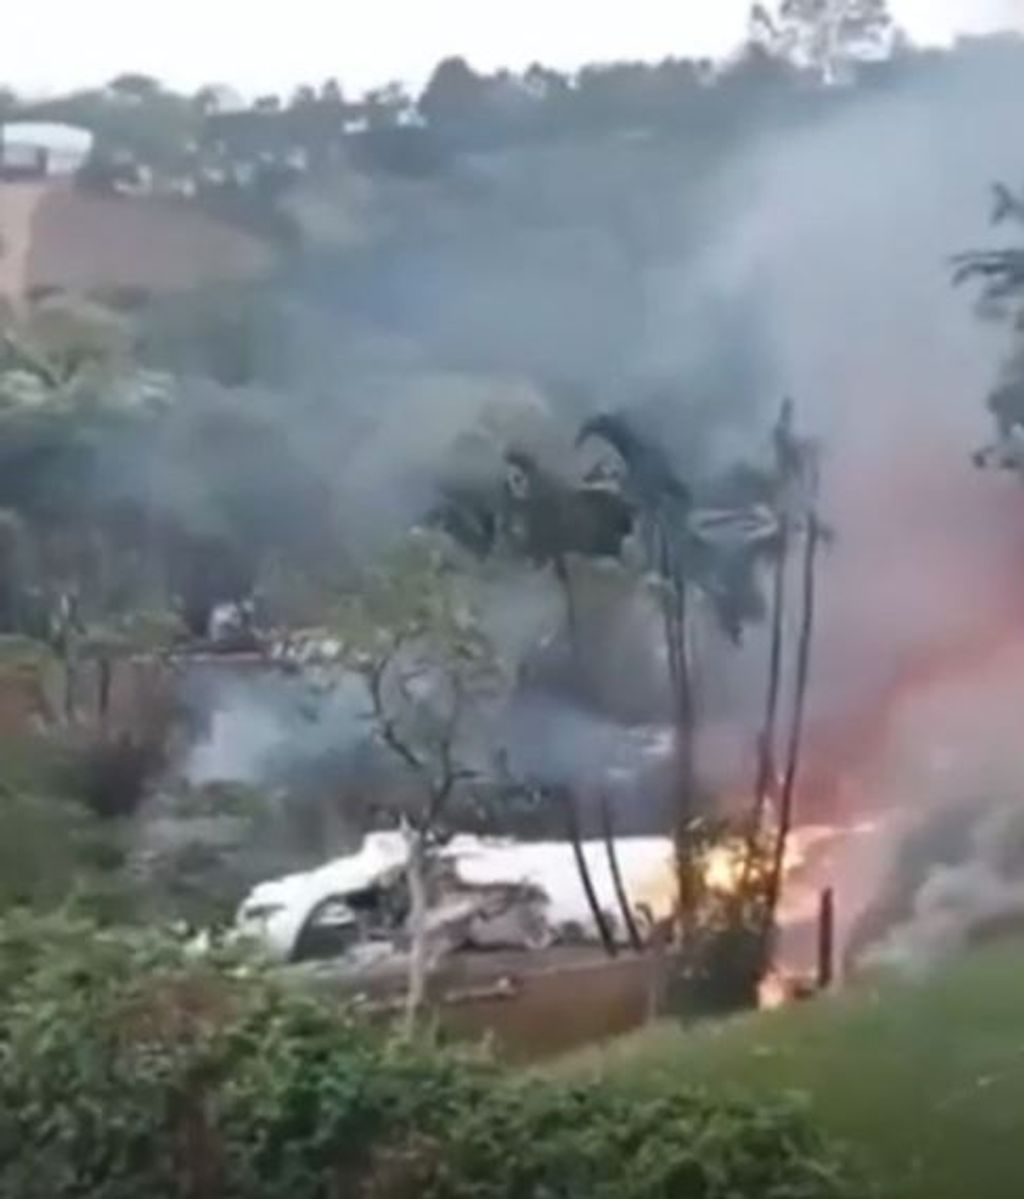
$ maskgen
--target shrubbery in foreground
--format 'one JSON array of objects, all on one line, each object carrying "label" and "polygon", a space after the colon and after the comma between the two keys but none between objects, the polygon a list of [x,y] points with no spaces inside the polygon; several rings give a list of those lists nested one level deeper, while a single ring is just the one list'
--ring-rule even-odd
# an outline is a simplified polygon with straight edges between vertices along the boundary
[{"label": "shrubbery in foreground", "polygon": [[787,1109],[724,1104],[686,1093],[647,1101],[609,1087],[561,1084],[510,1074],[476,1056],[404,1042],[344,1015],[329,1003],[281,985],[240,960],[192,955],[166,939],[100,929],[88,922],[17,915],[0,922],[0,1193],[7,1199],[550,1199],[861,1199],[863,1192],[845,1181],[834,1156],[799,1115]]}]

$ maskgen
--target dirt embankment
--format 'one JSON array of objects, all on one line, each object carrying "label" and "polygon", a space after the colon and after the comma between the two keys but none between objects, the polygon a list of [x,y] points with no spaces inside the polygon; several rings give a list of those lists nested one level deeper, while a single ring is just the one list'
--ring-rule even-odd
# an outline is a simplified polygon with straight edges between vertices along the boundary
[{"label": "dirt embankment", "polygon": [[0,182],[0,295],[16,303],[53,289],[79,294],[146,294],[186,291],[210,284],[254,277],[272,269],[275,253],[267,243],[238,228],[210,216],[188,201],[166,198],[101,196],[84,193],[68,181]]},{"label": "dirt embankment", "polygon": [[30,182],[11,182],[0,184],[0,301],[16,302],[28,294],[28,263],[33,237],[33,227],[36,211],[47,190],[46,183]]}]

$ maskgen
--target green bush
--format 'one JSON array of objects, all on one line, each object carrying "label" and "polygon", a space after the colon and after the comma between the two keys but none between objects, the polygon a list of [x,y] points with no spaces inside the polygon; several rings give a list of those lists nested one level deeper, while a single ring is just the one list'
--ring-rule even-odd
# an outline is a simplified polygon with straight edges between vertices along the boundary
[{"label": "green bush", "polygon": [[72,901],[90,903],[97,900],[97,913],[120,892],[124,892],[124,902],[113,903],[113,914],[122,915],[131,896],[124,878],[124,856],[115,836],[73,800],[32,794],[8,793],[0,789],[0,912],[25,906],[42,911],[57,909]]},{"label": "green bush", "polygon": [[279,984],[246,960],[215,951],[203,957],[161,937],[108,930],[71,917],[15,915],[0,922],[0,1194],[11,1199],[534,1199],[859,1199],[865,1192],[845,1181],[833,1155],[799,1114],[784,1108],[729,1105],[689,1093],[646,1101],[605,1086],[565,1084],[508,1074],[479,1056],[401,1040],[293,987]]},{"label": "green bush", "polygon": [[40,735],[0,738],[0,915],[16,907],[29,907],[41,912],[58,909],[72,903],[117,922],[144,917],[141,892],[128,856],[131,827],[117,812],[126,792],[138,786],[140,750],[94,742],[80,743],[69,737]]},{"label": "green bush", "polygon": [[77,748],[54,739],[27,737],[0,739],[0,914],[21,906],[49,912],[73,902],[93,911],[119,920],[132,915],[138,905],[137,891],[128,873],[123,824],[99,818],[84,796],[85,775]]}]

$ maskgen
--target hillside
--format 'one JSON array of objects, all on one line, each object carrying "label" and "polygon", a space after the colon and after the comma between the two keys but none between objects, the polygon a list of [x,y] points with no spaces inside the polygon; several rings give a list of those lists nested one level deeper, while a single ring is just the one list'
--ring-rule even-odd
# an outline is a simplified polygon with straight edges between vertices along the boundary
[{"label": "hillside", "polygon": [[140,296],[187,291],[220,282],[256,278],[266,274],[273,266],[274,254],[265,242],[186,203],[152,197],[134,198],[92,195],[62,183],[3,183],[0,187],[0,294],[19,299],[63,290],[75,293]]},{"label": "hillside", "polygon": [[828,1001],[758,1015],[687,1032],[668,1025],[623,1041],[604,1051],[572,1059],[562,1071],[671,1088],[683,1080],[706,1085],[714,1095],[805,1095],[822,1126],[848,1144],[873,1177],[880,1178],[895,1199],[962,1199],[969,1194],[991,1199],[1017,1199],[1024,1162],[1024,947],[1017,944],[985,949],[928,980],[858,990]]}]

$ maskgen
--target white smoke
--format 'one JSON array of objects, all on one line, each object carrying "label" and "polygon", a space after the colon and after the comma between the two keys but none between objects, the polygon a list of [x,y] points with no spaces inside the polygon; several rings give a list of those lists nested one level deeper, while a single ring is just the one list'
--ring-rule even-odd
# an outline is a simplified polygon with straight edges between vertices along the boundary
[{"label": "white smoke", "polygon": [[191,705],[205,716],[205,730],[188,751],[181,773],[195,787],[217,782],[239,782],[258,785],[276,777],[287,779],[289,772],[311,766],[354,747],[369,730],[363,715],[367,704],[358,679],[342,680],[327,688],[315,688],[304,678],[266,670],[235,674],[227,667],[211,676],[191,681]]},{"label": "white smoke", "polygon": [[1017,803],[979,808],[963,861],[934,866],[912,898],[910,911],[858,955],[859,968],[889,968],[918,975],[976,943],[1009,930],[1024,931],[1024,818]]},{"label": "white smoke", "polygon": [[[666,167],[670,187],[639,202],[636,181],[664,149],[633,140],[480,157],[466,173],[478,188],[453,189],[442,212],[445,237],[434,245],[427,223],[411,228],[429,244],[423,260],[400,249],[381,257],[407,323],[402,336],[369,344],[362,327],[339,332],[336,392],[352,437],[308,434],[342,457],[340,491],[351,530],[396,526],[421,511],[448,446],[504,410],[518,415],[491,440],[520,433],[566,454],[580,410],[630,398],[653,411],[636,380],[678,378],[689,391],[685,406],[676,393],[654,413],[664,446],[678,462],[709,466],[693,413],[732,399],[729,449],[760,450],[783,393],[794,395],[801,423],[825,447],[823,512],[838,534],[823,563],[811,727],[853,725],[885,700],[892,680],[917,661],[968,643],[1014,618],[1022,523],[1012,486],[973,470],[969,453],[988,433],[981,401],[998,367],[1003,334],[975,319],[967,296],[949,287],[949,256],[986,240],[987,190],[992,180],[1018,181],[1024,168],[1015,131],[1024,100],[1020,50],[964,49],[953,63],[910,66],[814,120],[765,138],[697,185]],[[763,697],[764,638],[752,637],[744,653],[716,652],[706,671],[727,729],[708,731],[723,773],[747,777],[741,748],[750,745]],[[980,768],[935,778],[934,770],[895,762],[872,745],[871,786],[860,788],[860,801],[924,811],[949,789],[976,803]],[[537,595],[533,580],[493,596],[495,623],[509,658],[521,660],[559,617],[557,591]],[[274,733],[260,704],[258,747],[249,751],[241,717],[227,716],[201,760],[250,770],[293,733]],[[544,709],[560,772],[591,760],[606,735],[599,722]],[[584,207],[571,187],[608,196],[633,221],[631,245]],[[566,402],[528,380],[579,378],[589,391]],[[934,748],[923,719],[900,744],[934,765]],[[494,195],[544,217],[507,231]],[[984,678],[974,708],[992,714],[1000,688]],[[647,671],[616,660],[623,689]],[[414,191],[401,211],[414,223],[425,193]],[[815,820],[814,796],[804,796],[801,819]],[[1014,764],[1000,760],[1012,789],[1018,781]],[[932,705],[927,724],[943,723]]]}]

